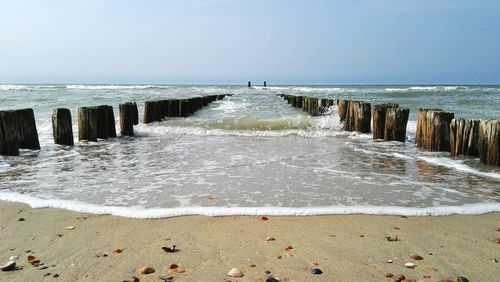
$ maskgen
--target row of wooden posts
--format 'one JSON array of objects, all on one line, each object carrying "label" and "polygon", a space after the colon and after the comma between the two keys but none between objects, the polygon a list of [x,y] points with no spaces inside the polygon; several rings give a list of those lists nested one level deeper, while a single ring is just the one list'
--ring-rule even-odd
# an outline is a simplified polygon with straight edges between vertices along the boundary
[{"label": "row of wooden posts", "polygon": [[[432,151],[445,151],[450,152],[452,156],[464,156],[479,157],[484,164],[500,166],[500,120],[454,119],[454,113],[444,111],[440,109],[417,109],[417,126],[415,140],[417,147]],[[373,134],[373,139],[383,139],[387,141],[405,141],[407,124],[410,110],[391,103],[374,105],[372,108],[370,103],[362,101],[331,99],[323,99],[305,96],[299,96],[279,94],[293,106],[300,108],[312,116],[323,115],[329,112],[329,107],[336,106],[340,121],[344,122],[343,128],[347,131],[354,131]]]},{"label": "row of wooden posts", "polygon": [[[20,109],[16,110],[0,111],[0,155],[19,156],[19,149],[39,150],[40,146],[33,109]],[[78,124],[78,140],[94,141],[116,137],[115,121],[113,107],[108,105],[103,105],[92,107],[79,107],[77,116]],[[225,94],[183,99],[174,99],[145,102],[144,115],[144,123],[159,121],[167,117],[188,117],[203,107],[214,101],[222,99],[231,94]],[[74,146],[71,111],[66,108],[58,108],[53,110],[52,118],[53,136],[55,144]],[[134,130],[133,126],[138,124],[139,120],[137,104],[130,102],[119,104],[120,132],[122,136],[134,136]]]}]

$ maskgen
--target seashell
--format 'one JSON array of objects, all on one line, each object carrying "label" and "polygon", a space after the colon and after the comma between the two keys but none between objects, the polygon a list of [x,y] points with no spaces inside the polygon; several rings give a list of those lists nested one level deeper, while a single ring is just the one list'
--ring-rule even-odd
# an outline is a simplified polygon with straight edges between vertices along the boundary
[{"label": "seashell", "polygon": [[500,244],[500,238],[497,238],[495,242],[497,243],[495,244]]},{"label": "seashell", "polygon": [[413,255],[409,257],[412,259],[415,260],[423,260],[423,257],[418,255]]},{"label": "seashell", "polygon": [[274,241],[277,240],[273,237],[268,237],[267,236],[266,241]]},{"label": "seashell", "polygon": [[150,267],[143,267],[139,270],[141,274],[150,274],[155,272],[154,268]]},{"label": "seashell", "polygon": [[244,275],[242,271],[237,268],[234,268],[228,272],[228,276],[233,277],[243,277]]},{"label": "seashell", "polygon": [[393,260],[389,259],[388,261],[387,259],[387,263],[393,263]]},{"label": "seashell", "polygon": [[19,257],[17,256],[11,256],[9,259],[9,261],[15,261],[19,259]]},{"label": "seashell", "polygon": [[67,230],[72,230],[76,228],[73,226],[68,226],[64,228]]},{"label": "seashell", "polygon": [[0,268],[1,271],[10,271],[14,270],[16,266],[16,262],[14,261],[10,261],[8,262],[1,267]]},{"label": "seashell", "polygon": [[186,269],[182,268],[178,268],[176,269],[177,273],[185,273],[186,271]]},{"label": "seashell", "polygon": [[279,282],[280,280],[281,279],[277,278],[271,276],[269,277],[264,281],[267,282]]},{"label": "seashell", "polygon": [[[168,281],[172,281],[174,280],[174,276],[166,275],[159,275],[159,277],[161,280]],[[137,281],[138,282],[141,280]]]},{"label": "seashell", "polygon": [[169,267],[169,269],[174,269],[178,268],[178,265],[176,264],[171,264]]},{"label": "seashell", "polygon": [[210,200],[215,200],[217,197],[213,195],[208,195],[207,199],[208,198]]},{"label": "seashell", "polygon": [[415,264],[411,262],[407,262],[409,263],[405,263],[405,267],[412,269],[416,267],[416,264]]},{"label": "seashell", "polygon": [[27,258],[28,262],[33,265],[36,266],[40,263],[40,260],[36,257],[32,255],[29,255]]},{"label": "seashell", "polygon": [[287,246],[287,248],[286,246],[284,250],[289,251],[293,249],[294,248],[290,245]]},{"label": "seashell", "polygon": [[119,248],[117,248],[113,250],[113,253],[122,253],[123,250]]},{"label": "seashell", "polygon": [[261,216],[261,220],[263,221],[267,221],[269,218],[266,216]]},{"label": "seashell", "polygon": [[496,228],[496,231],[499,232],[500,232],[500,227]]},{"label": "seashell", "polygon": [[168,247],[162,247],[162,249],[166,252],[170,253],[174,253],[178,251],[178,249],[176,249],[176,245],[173,245],[172,248]]}]

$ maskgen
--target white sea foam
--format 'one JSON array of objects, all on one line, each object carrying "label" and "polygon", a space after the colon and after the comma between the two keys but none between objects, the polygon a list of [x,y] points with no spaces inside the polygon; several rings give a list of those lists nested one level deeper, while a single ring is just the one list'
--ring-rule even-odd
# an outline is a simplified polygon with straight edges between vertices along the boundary
[{"label": "white sea foam", "polygon": [[130,207],[102,206],[78,201],[53,199],[44,199],[12,192],[0,192],[0,200],[12,202],[19,202],[27,204],[34,208],[59,208],[79,212],[95,214],[106,214],[123,217],[144,219],[165,218],[179,216],[195,215],[212,216],[256,216],[260,215],[281,216],[300,216],[333,215],[365,214],[376,215],[431,216],[440,216],[456,214],[463,214],[470,215],[483,214],[493,212],[500,212],[500,203],[492,202],[477,203],[458,206],[437,206],[422,208],[387,206],[374,206],[370,205],[348,206],[304,207],[201,207],[157,208],[147,209],[139,207]]},{"label": "white sea foam", "polygon": [[162,89],[164,88],[168,88],[171,86],[161,85],[66,85],[67,90],[68,89],[89,90],[132,90],[151,89],[158,88]]},{"label": "white sea foam", "polygon": [[419,156],[418,159],[431,163],[435,165],[456,169],[456,170],[484,177],[487,177],[495,179],[500,179],[500,173],[488,172],[483,172],[466,165],[463,161],[459,160],[453,160],[448,158],[440,157],[433,157]]},{"label": "white sea foam", "polygon": [[55,85],[30,85],[10,84],[0,84],[0,91],[10,91],[14,90],[19,91],[25,91],[44,90],[48,90],[52,89],[57,90],[61,88],[61,86]]},{"label": "white sea foam", "polygon": [[407,123],[407,133],[411,133],[415,134],[416,133],[417,121],[411,120],[410,119]]},{"label": "white sea foam", "polygon": [[464,86],[411,86],[413,87],[395,88],[385,88],[384,91],[389,92],[404,92],[423,91],[460,91],[469,89],[468,87]]},{"label": "white sea foam", "polygon": [[341,135],[346,136],[358,136],[359,134],[354,133],[330,130],[310,130],[296,129],[274,130],[235,130],[215,129],[211,129],[194,126],[183,127],[181,126],[158,126],[154,124],[149,125],[138,125],[134,129],[137,136],[153,136],[176,135],[212,136],[226,136],[249,137],[258,137],[262,138],[269,137],[281,137],[296,136],[306,138],[313,138],[332,137]]}]

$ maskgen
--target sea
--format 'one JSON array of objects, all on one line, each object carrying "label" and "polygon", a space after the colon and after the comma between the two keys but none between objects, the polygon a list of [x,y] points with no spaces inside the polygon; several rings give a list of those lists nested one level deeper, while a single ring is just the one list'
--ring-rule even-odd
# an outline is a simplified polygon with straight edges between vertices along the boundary
[{"label": "sea", "polygon": [[[417,85],[346,85],[324,86],[294,85],[273,86],[169,85],[15,85],[2,84],[0,88],[0,110],[30,108],[34,110],[41,146],[40,151],[22,150],[18,157],[0,156],[0,200],[26,203],[34,207],[51,207],[98,214],[108,214],[136,218],[160,218],[188,215],[222,216],[227,215],[277,215],[290,216],[344,214],[379,214],[416,216],[460,214],[479,214],[500,211],[500,168],[483,165],[476,157],[452,157],[446,152],[430,152],[416,147],[414,142],[417,108],[438,108],[455,113],[455,118],[500,119],[500,86],[449,85],[445,86]],[[372,135],[343,131],[335,106],[331,108],[328,115],[312,117],[288,104],[277,94],[286,94],[326,98],[365,100],[373,104],[391,102],[410,109],[406,142],[385,142],[372,139]],[[78,142],[76,120],[77,107],[112,104],[119,132],[118,103],[137,102],[141,123],[134,128],[136,137],[121,137],[93,142]],[[142,124],[144,101],[160,99],[196,97],[214,94],[234,94],[211,104],[187,118],[168,118],[160,122]],[[72,112],[75,147],[54,145],[51,120],[52,110],[60,107],[69,108]]]}]

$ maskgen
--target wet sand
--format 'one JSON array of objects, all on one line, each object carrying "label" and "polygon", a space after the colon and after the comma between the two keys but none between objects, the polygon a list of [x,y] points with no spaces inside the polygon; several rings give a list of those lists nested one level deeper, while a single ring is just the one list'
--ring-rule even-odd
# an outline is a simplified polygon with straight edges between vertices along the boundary
[{"label": "wet sand", "polygon": [[[285,281],[394,281],[394,278],[386,278],[385,273],[400,274],[418,281],[439,281],[446,278],[455,281],[459,275],[473,281],[495,281],[498,277],[500,266],[500,245],[494,242],[500,235],[496,230],[500,225],[500,212],[476,216],[416,217],[354,215],[299,217],[269,217],[268,221],[257,217],[213,217],[191,216],[154,220],[141,220],[102,215],[92,215],[57,209],[33,209],[24,204],[0,202],[0,264],[6,263],[11,256],[19,256],[17,262],[18,270],[0,273],[0,281],[132,281],[134,276],[143,281],[162,281],[159,276],[167,275],[170,264],[176,264],[186,272],[174,273],[175,281],[264,281],[269,275]],[[245,276],[241,278],[232,278],[226,275],[234,267],[241,269]],[[44,264],[34,268],[27,260],[28,255],[35,255]],[[153,267],[157,272],[150,274],[140,274],[139,269],[145,266]],[[176,246],[180,251],[168,254],[162,248]],[[311,268],[319,268],[324,272],[320,275],[311,275]],[[408,261],[417,265],[413,270],[404,266]],[[385,236],[398,237],[399,241],[388,241]],[[411,255],[421,255],[423,260],[412,260]],[[268,236],[275,237],[276,241],[265,241]],[[122,253],[113,253],[116,248],[122,249]],[[74,230],[65,228],[74,225]],[[294,249],[285,250],[289,245]]]}]

